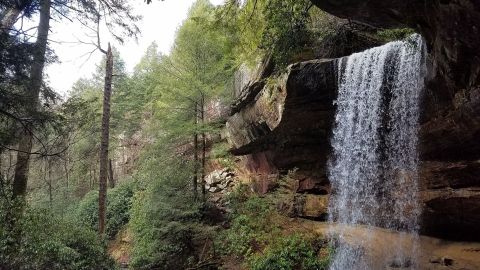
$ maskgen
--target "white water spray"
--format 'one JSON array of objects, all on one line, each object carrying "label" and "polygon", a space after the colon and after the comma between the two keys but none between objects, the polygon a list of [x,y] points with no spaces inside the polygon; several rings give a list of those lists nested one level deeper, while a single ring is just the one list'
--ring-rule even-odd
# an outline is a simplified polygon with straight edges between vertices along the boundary
[{"label": "white water spray", "polygon": [[[418,155],[417,153],[419,105],[425,71],[425,49],[421,36],[415,35],[404,41],[397,41],[340,59],[338,63],[338,88],[337,107],[332,142],[333,152],[329,165],[329,177],[332,187],[329,211],[331,221],[344,224],[361,224],[371,228],[358,239],[362,246],[368,246],[373,233],[373,227],[380,227],[400,232],[409,236],[407,241],[414,241],[418,236],[418,218],[419,214],[417,178]],[[344,231],[340,229],[337,233],[339,237],[339,245],[334,256],[331,270],[380,269],[364,256],[364,250],[347,245],[342,239]],[[386,243],[385,247],[391,256],[384,261],[381,269],[391,266],[396,267],[415,268],[415,255],[417,251],[414,243],[406,251],[402,243]]]}]

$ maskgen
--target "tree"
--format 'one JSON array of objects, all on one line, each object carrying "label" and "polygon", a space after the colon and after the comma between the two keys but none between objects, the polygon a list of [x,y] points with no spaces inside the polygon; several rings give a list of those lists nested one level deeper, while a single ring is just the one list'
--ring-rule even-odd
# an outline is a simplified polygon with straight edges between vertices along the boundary
[{"label": "tree", "polygon": [[[50,27],[50,16],[51,0],[41,0],[40,13],[40,19],[38,29],[37,40],[35,44],[35,52],[33,56],[33,62],[31,67],[29,85],[29,91],[26,95],[26,99],[30,109],[35,111],[39,104],[39,96],[43,81],[43,71],[45,63],[45,54],[47,49],[48,35]],[[25,195],[28,178],[28,170],[30,159],[30,153],[32,149],[33,139],[33,126],[28,122],[23,128],[22,133],[20,136],[14,180],[13,181],[13,189],[12,194],[13,198]],[[30,113],[27,118],[33,119],[35,116]]]},{"label": "tree", "polygon": [[[182,130],[171,127],[167,129],[178,131],[193,137],[193,149],[192,154],[194,163],[192,177],[193,192],[196,192],[196,185],[199,176],[203,201],[206,199],[205,181],[206,151],[206,142],[207,132],[215,128],[205,121],[208,99],[223,92],[232,74],[232,45],[224,32],[212,27],[214,20],[214,7],[207,1],[202,0],[196,2],[189,12],[189,17],[178,30],[171,55],[164,58],[161,67],[161,77],[163,94],[160,105],[171,114],[176,112],[178,122],[168,122],[174,125],[181,126]],[[187,118],[189,125],[185,124]],[[173,110],[171,104],[175,104]],[[200,142],[197,141],[200,135]]]},{"label": "tree", "polygon": [[108,154],[109,140],[110,118],[110,101],[112,85],[113,61],[113,57],[111,47],[109,43],[108,48],[106,52],[106,68],[105,77],[104,94],[103,105],[102,128],[101,142],[100,153],[100,166],[99,189],[99,234],[103,235],[105,230],[106,204],[107,181],[108,171]]},{"label": "tree", "polygon": [[[110,102],[112,85],[113,69],[113,56],[111,47],[109,42],[107,50],[102,49],[101,41],[100,24],[104,22],[111,35],[122,44],[125,36],[134,37],[139,33],[139,29],[134,23],[140,18],[131,14],[130,9],[125,0],[114,0],[112,4],[107,0],[82,0],[78,2],[78,7],[66,5],[66,7],[76,12],[82,20],[80,20],[86,27],[94,32],[97,40],[88,43],[94,46],[92,53],[98,50],[105,54],[105,74],[104,87],[103,108],[100,150],[99,161],[100,161],[99,178],[99,226],[98,231],[100,235],[104,235],[106,212],[105,214],[108,171],[108,155],[110,122]],[[116,26],[120,32],[114,31]]]},{"label": "tree", "polygon": [[27,11],[27,13],[31,12],[34,8],[34,1],[30,0],[19,0],[15,1],[11,0],[7,0],[5,4],[4,8],[0,14],[0,32],[6,32],[12,29],[15,23],[21,12]]}]

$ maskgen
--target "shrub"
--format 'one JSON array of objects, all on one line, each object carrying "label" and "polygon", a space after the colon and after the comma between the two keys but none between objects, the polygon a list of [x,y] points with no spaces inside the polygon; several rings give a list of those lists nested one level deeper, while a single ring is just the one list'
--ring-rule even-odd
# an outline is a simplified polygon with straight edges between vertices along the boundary
[{"label": "shrub", "polygon": [[[106,226],[105,233],[108,238],[113,239],[120,229],[123,226],[129,222],[129,213],[131,206],[131,202],[134,191],[133,182],[125,183],[107,191],[106,220]],[[93,230],[97,230],[98,226],[98,191],[91,191],[87,193],[79,204],[76,213],[76,217],[78,221],[86,225]]]},{"label": "shrub", "polygon": [[295,269],[320,270],[328,268],[330,255],[330,250],[324,240],[316,235],[298,233],[291,235],[283,230],[280,224],[284,224],[283,222],[284,218],[277,212],[273,206],[277,200],[276,196],[263,198],[255,195],[248,195],[248,191],[241,187],[229,197],[232,208],[231,227],[220,238],[220,243],[224,245],[224,249],[227,255],[232,255],[244,260],[248,269],[257,270],[280,270]]},{"label": "shrub", "polygon": [[136,269],[184,269],[196,262],[195,247],[195,240],[203,234],[204,226],[201,222],[201,204],[195,201],[189,184],[191,180],[190,171],[179,168],[178,163],[153,170],[149,167],[139,171],[137,176],[143,178],[154,178],[154,181],[145,180],[147,187],[143,190],[136,192],[131,212],[131,220],[129,224],[132,230],[134,239],[134,245],[132,249],[131,266]]},{"label": "shrub", "polygon": [[396,28],[394,29],[385,29],[377,31],[377,36],[378,36],[383,40],[386,42],[390,42],[391,41],[404,39],[416,32],[413,29],[409,28]]},{"label": "shrub", "polygon": [[279,241],[268,247],[264,250],[262,254],[255,255],[251,258],[249,263],[252,270],[288,270],[292,269],[315,270],[325,270],[329,268],[330,256],[319,258],[318,253],[323,244],[317,239],[310,239],[297,235],[292,235],[284,238],[280,238]]},{"label": "shrub", "polygon": [[109,257],[106,251],[106,245],[98,239],[96,232],[84,226],[79,226],[77,223],[60,218],[48,210],[42,209],[27,209],[23,217],[20,222],[16,224],[15,232],[21,232],[20,241],[14,245],[11,244],[17,241],[18,234],[4,229],[4,225],[0,230],[0,268],[5,269],[17,269],[21,270],[38,269],[50,269],[54,270],[59,269],[85,270],[90,269],[114,269],[114,263]]},{"label": "shrub", "polygon": [[270,218],[273,211],[272,207],[263,199],[257,196],[253,196],[245,200],[243,191],[237,193],[233,197],[236,201],[232,203],[233,209],[233,215],[230,228],[226,233],[225,237],[226,243],[226,252],[239,257],[247,258],[266,245],[271,239],[276,237],[279,233],[279,229]]},{"label": "shrub", "polygon": [[224,143],[220,143],[214,144],[214,145],[211,151],[210,150],[209,158],[213,159],[217,162],[223,167],[233,169],[233,168],[235,164],[235,159],[234,157],[229,151],[230,146],[226,143],[222,142]]}]

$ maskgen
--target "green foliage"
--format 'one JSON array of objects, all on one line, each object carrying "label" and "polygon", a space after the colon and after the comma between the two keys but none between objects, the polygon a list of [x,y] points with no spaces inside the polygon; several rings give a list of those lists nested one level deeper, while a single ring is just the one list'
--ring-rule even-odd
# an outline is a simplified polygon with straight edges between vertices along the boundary
[{"label": "green foliage", "polygon": [[308,27],[308,23],[310,19],[309,9],[311,5],[310,1],[304,0],[279,0],[265,1],[247,0],[243,5],[235,1],[229,1],[217,10],[217,18],[221,21],[218,27],[231,34],[231,39],[235,40],[234,57],[236,60],[237,64],[246,63],[254,67],[262,57],[266,55],[271,55],[276,65],[278,70],[286,66],[291,61],[292,57],[302,51],[311,41],[311,33]]},{"label": "green foliage", "polygon": [[331,251],[324,240],[320,237],[316,235],[306,235],[298,233],[292,234],[285,234],[280,225],[282,219],[272,205],[273,201],[269,198],[264,198],[249,194],[245,186],[240,186],[229,198],[233,210],[231,222],[231,226],[225,233],[220,236],[219,240],[224,246],[224,251],[228,254],[244,259],[249,269],[255,270],[310,269],[315,270],[328,268]]},{"label": "green foliage", "polygon": [[191,178],[190,171],[182,167],[178,160],[168,162],[158,157],[144,161],[143,166],[135,176],[148,183],[144,190],[136,193],[133,202],[132,213],[130,225],[134,235],[134,244],[131,264],[134,268],[145,269],[183,269],[195,260],[194,255],[194,238],[199,236],[202,232],[202,226],[199,222],[201,217],[200,210],[201,205],[194,200],[189,183]]},{"label": "green foliage", "polygon": [[134,78],[139,79],[140,85],[133,89],[139,92],[148,93],[147,105],[151,111],[151,117],[145,123],[144,133],[155,141],[144,149],[133,177],[143,186],[134,196],[129,225],[133,233],[134,241],[131,262],[132,267],[142,269],[183,269],[194,264],[198,260],[196,252],[196,242],[209,236],[209,226],[202,223],[203,205],[193,194],[192,178],[194,173],[194,165],[191,146],[193,135],[218,131],[218,126],[212,123],[198,123],[194,120],[203,112],[207,112],[206,102],[212,98],[224,95],[225,89],[229,82],[233,71],[231,57],[232,42],[223,31],[210,27],[213,17],[214,8],[207,0],[200,0],[193,5],[187,18],[177,32],[174,45],[169,56],[160,55],[154,44],[150,47],[142,61],[135,69]]},{"label": "green foliage", "polygon": [[279,233],[279,228],[272,219],[273,208],[262,198],[255,196],[247,197],[246,190],[246,186],[241,186],[229,197],[233,210],[233,217],[231,223],[231,227],[225,234],[226,244],[225,250],[229,253],[241,258],[251,256],[260,248],[267,245],[273,235],[277,236]]},{"label": "green foliage", "polygon": [[387,42],[404,39],[416,32],[413,29],[409,28],[396,28],[394,29],[385,29],[377,31],[377,36],[381,38],[383,41]]},{"label": "green foliage", "polygon": [[229,152],[230,146],[226,143],[217,143],[216,145],[215,143],[208,156],[218,162],[222,167],[227,168],[233,169],[235,162],[235,157]]},{"label": "green foliage", "polygon": [[318,239],[310,239],[303,237],[300,235],[291,235],[281,239],[265,249],[262,254],[258,254],[253,256],[250,261],[251,270],[288,270],[292,269],[315,270],[327,270],[330,262],[330,255],[329,255],[320,259],[318,253],[322,244]]},{"label": "green foliage", "polygon": [[[124,225],[129,222],[131,203],[134,191],[133,183],[122,183],[116,187],[107,191],[106,232],[107,237],[112,239]],[[98,191],[91,191],[85,195],[85,197],[79,202],[76,213],[76,219],[93,230],[98,230]]]},{"label": "green foliage", "polygon": [[[85,269],[114,269],[114,264],[107,254],[106,249],[106,245],[98,239],[96,232],[84,226],[79,226],[78,223],[60,218],[48,210],[42,209],[32,209],[28,208],[22,219],[18,222],[13,230],[7,230],[5,226],[0,227],[0,268],[7,269],[47,269],[52,270],[59,269],[70,269],[74,270]],[[20,242],[17,240],[21,231]]]},{"label": "green foliage", "polygon": [[260,48],[266,49],[270,48],[275,63],[281,67],[286,66],[293,55],[299,53],[310,41],[310,33],[308,30],[307,25],[309,18],[308,8],[311,6],[311,2],[306,0],[274,0],[272,1],[267,1],[264,11],[266,25],[266,29],[261,42]]}]

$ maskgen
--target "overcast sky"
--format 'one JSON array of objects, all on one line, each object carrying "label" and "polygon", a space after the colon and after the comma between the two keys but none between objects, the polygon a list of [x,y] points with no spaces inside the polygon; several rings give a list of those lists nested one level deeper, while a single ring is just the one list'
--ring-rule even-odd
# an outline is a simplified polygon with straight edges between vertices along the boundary
[{"label": "overcast sky", "polygon": [[[148,46],[154,41],[158,44],[160,51],[164,53],[168,53],[172,45],[176,29],[186,17],[188,10],[196,0],[165,0],[167,1],[154,0],[151,4],[147,5],[141,0],[130,0],[135,8],[136,14],[142,15],[143,19],[139,24],[142,33],[137,44],[134,40],[130,40],[123,45],[115,44],[113,45],[119,49],[121,56],[125,61],[127,66],[127,70],[130,72],[139,61]],[[70,42],[74,42],[78,40],[89,41],[89,38],[84,36],[85,30],[77,23],[71,23],[65,20],[61,22],[53,22],[50,37],[52,41],[50,45],[54,50],[59,59],[59,63],[52,64],[48,66],[46,71],[51,87],[62,95],[66,95],[75,81],[83,77],[88,77],[95,69],[95,65],[102,59],[102,54],[97,51],[88,60],[88,53],[94,48],[89,45],[84,45],[76,43],[58,43],[54,41]],[[209,0],[215,4],[220,4],[224,0]],[[108,42],[105,39],[101,42]]]}]

